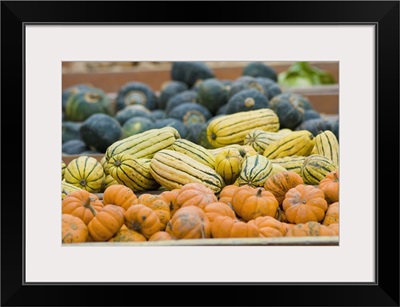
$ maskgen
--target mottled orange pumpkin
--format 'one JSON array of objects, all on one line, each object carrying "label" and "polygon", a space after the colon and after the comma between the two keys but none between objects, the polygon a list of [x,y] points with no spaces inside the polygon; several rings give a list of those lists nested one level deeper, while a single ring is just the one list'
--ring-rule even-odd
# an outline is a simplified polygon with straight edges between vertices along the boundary
[{"label": "mottled orange pumpkin", "polygon": [[112,204],[122,207],[126,210],[134,203],[137,198],[136,194],[133,191],[133,190],[126,186],[121,184],[115,184],[106,188],[103,194],[103,205]]},{"label": "mottled orange pumpkin", "polygon": [[232,206],[236,214],[241,217],[246,221],[248,221],[260,216],[270,216],[275,217],[277,213],[278,206],[279,206],[278,202],[275,197],[272,193],[262,188],[253,188],[246,186],[240,188],[233,194],[232,201]]},{"label": "mottled orange pumpkin", "polygon": [[332,224],[331,224],[327,227],[332,230],[336,236],[339,236],[339,223],[334,223]]},{"label": "mottled orange pumpkin", "polygon": [[286,235],[286,229],[284,225],[279,221],[272,217],[268,216],[260,216],[255,219],[248,222],[248,224],[253,224],[259,228],[261,237],[282,237]]},{"label": "mottled orange pumpkin", "polygon": [[199,183],[191,183],[183,186],[180,190],[177,196],[176,200],[180,207],[195,206],[200,207],[198,208],[203,209],[206,205],[210,203],[217,202],[218,200],[217,196],[215,195],[213,191],[204,185]]},{"label": "mottled orange pumpkin", "polygon": [[170,207],[167,202],[162,199],[159,195],[153,195],[148,193],[144,193],[139,196],[135,202],[137,204],[141,204],[146,206],[155,211],[159,218],[161,223],[163,224],[163,226],[162,230],[164,230],[167,223],[170,219],[171,218],[170,211]]},{"label": "mottled orange pumpkin", "polygon": [[175,189],[168,191],[164,191],[159,195],[161,199],[162,199],[169,205],[170,209],[170,216],[171,218],[174,214],[180,207],[176,200],[177,196],[179,193],[180,189]]},{"label": "mottled orange pumpkin", "polygon": [[142,204],[133,205],[125,212],[124,216],[125,220],[125,224],[128,228],[138,232],[144,235],[148,239],[155,233],[163,229],[164,225],[160,221],[159,217],[156,212],[152,209]]},{"label": "mottled orange pumpkin", "polygon": [[226,185],[221,191],[218,197],[219,197],[218,201],[220,202],[227,203],[225,204],[231,203],[232,197],[234,193],[239,187],[239,185],[236,185],[232,184],[230,185]]},{"label": "mottled orange pumpkin", "polygon": [[282,172],[278,172],[266,179],[264,186],[265,190],[271,192],[276,198],[279,204],[281,205],[285,197],[285,195],[289,189],[293,188],[299,184],[305,184],[301,176],[295,172],[291,171],[284,171]]},{"label": "mottled orange pumpkin", "polygon": [[107,241],[110,242],[142,242],[147,241],[147,240],[144,235],[136,231],[129,229],[120,229],[112,238]]},{"label": "mottled orange pumpkin", "polygon": [[88,229],[85,223],[79,218],[73,215],[69,214],[62,214],[62,243],[73,243],[86,242],[88,235]]},{"label": "mottled orange pumpkin", "polygon": [[174,240],[174,237],[172,235],[165,231],[160,231],[155,233],[149,238],[148,242],[149,241],[161,241]]},{"label": "mottled orange pumpkin", "polygon": [[282,222],[282,223],[286,230],[286,233],[296,225],[297,224],[285,223],[287,222]]},{"label": "mottled orange pumpkin", "polygon": [[325,195],[325,199],[326,199],[328,203],[332,203],[340,201],[339,200],[339,170],[337,170],[327,174],[324,179],[321,180],[318,187],[323,191]]},{"label": "mottled orange pumpkin", "polygon": [[171,219],[167,224],[166,231],[171,235],[177,239],[202,239],[211,237],[211,224],[208,218],[202,209],[196,206],[188,206],[186,207],[182,207],[176,211],[174,215]]},{"label": "mottled orange pumpkin", "polygon": [[216,217],[219,216],[228,216],[235,219],[236,215],[232,207],[229,205],[225,203],[221,202],[216,202],[208,204],[203,208],[203,210],[206,214],[210,222],[213,222]]},{"label": "mottled orange pumpkin", "polygon": [[304,223],[298,224],[291,228],[286,234],[287,237],[293,237],[314,236],[336,236],[336,235],[333,229],[319,223],[317,222],[312,221]]},{"label": "mottled orange pumpkin", "polygon": [[95,213],[103,209],[103,204],[96,195],[89,192],[85,190],[81,190],[77,191],[74,191],[65,196],[65,197],[62,201],[62,214],[70,214],[80,218],[87,226],[93,218]]},{"label": "mottled orange pumpkin", "polygon": [[325,215],[328,205],[324,197],[323,191],[311,185],[300,184],[295,187],[289,190],[286,194],[282,206],[285,212],[285,216],[289,222],[297,224],[304,223],[311,221],[320,222],[324,219]]},{"label": "mottled orange pumpkin", "polygon": [[334,202],[336,203],[333,203],[328,206],[328,210],[326,212],[325,217],[322,223],[323,225],[330,226],[328,225],[339,223],[339,202]]},{"label": "mottled orange pumpkin", "polygon": [[120,229],[124,222],[124,214],[125,210],[118,206],[109,204],[103,207],[101,211],[97,212],[93,219],[89,222],[88,227],[89,232],[92,240],[97,242],[98,241],[106,241],[113,237]]},{"label": "mottled orange pumpkin", "polygon": [[211,233],[213,238],[237,238],[260,237],[260,230],[256,225],[235,219],[228,216],[217,216],[211,225]]}]

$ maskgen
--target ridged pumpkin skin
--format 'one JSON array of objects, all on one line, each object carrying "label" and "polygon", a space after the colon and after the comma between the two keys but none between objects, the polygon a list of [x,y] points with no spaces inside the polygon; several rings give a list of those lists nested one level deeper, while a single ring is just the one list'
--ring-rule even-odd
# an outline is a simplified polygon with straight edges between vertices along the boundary
[{"label": "ridged pumpkin skin", "polygon": [[291,189],[286,193],[285,198],[282,205],[286,217],[289,222],[297,224],[310,222],[311,221],[320,222],[325,218],[325,213],[328,209],[328,205],[324,197],[323,191],[313,186],[309,185],[300,184],[295,187]]},{"label": "ridged pumpkin skin", "polygon": [[201,208],[207,204],[211,202],[217,201],[217,198],[212,190],[203,184],[197,182],[194,182],[183,185],[180,189],[176,199],[177,203],[182,207],[183,205],[188,206],[192,205],[197,206]]},{"label": "ridged pumpkin skin", "polygon": [[271,176],[265,181],[264,186],[265,190],[271,192],[275,197],[280,205],[281,205],[283,201],[288,190],[295,187],[299,184],[304,184],[302,177],[298,174],[292,171],[286,171],[280,172],[275,174]]},{"label": "ridged pumpkin skin", "polygon": [[232,207],[229,205],[225,203],[221,202],[216,202],[208,204],[203,208],[203,210],[206,214],[210,222],[213,222],[217,216],[228,216],[234,219],[236,219],[236,215]]},{"label": "ridged pumpkin skin", "polygon": [[256,218],[260,216],[270,216],[275,217],[279,206],[278,202],[275,197],[271,192],[267,191],[262,188],[254,188],[242,187],[233,194],[232,200],[232,206],[234,209],[235,213],[246,221],[249,221]]},{"label": "ridged pumpkin skin", "polygon": [[113,204],[121,207],[126,210],[133,204],[137,198],[136,194],[128,187],[124,185],[118,184],[109,186],[104,192],[103,195],[103,204],[105,205],[109,204]]},{"label": "ridged pumpkin skin", "polygon": [[95,194],[90,193],[85,190],[81,190],[77,191],[74,191],[69,194],[63,199],[62,204],[62,214],[70,214],[79,218],[87,225],[93,218],[95,213],[101,211],[103,208],[103,204]]},{"label": "ridged pumpkin skin", "polygon": [[155,211],[148,207],[144,205],[140,204],[135,204],[126,211],[124,215],[125,220],[125,224],[128,228],[136,231],[144,235],[147,239],[156,232],[161,231],[164,227]]},{"label": "ridged pumpkin skin", "polygon": [[107,241],[110,242],[143,242],[147,241],[146,237],[144,236],[140,233],[136,231],[129,229],[123,229],[121,228],[112,238]]},{"label": "ridged pumpkin skin", "polygon": [[165,231],[160,231],[155,233],[147,240],[150,241],[160,241],[175,240],[172,235]]},{"label": "ridged pumpkin skin", "polygon": [[168,223],[167,222],[166,232],[177,239],[202,239],[211,237],[211,224],[207,216],[203,210],[198,207],[194,206],[186,206],[188,207],[183,207],[176,211],[174,215]]},{"label": "ridged pumpkin skin", "polygon": [[106,241],[113,237],[120,229],[124,222],[124,209],[118,206],[114,205],[105,205],[102,210],[98,212],[93,219],[89,222],[88,227],[91,239],[96,242],[97,241]]},{"label": "ridged pumpkin skin", "polygon": [[248,222],[249,224],[253,224],[259,228],[261,237],[284,237],[286,234],[286,228],[281,222],[270,216],[260,216],[255,219]]},{"label": "ridged pumpkin skin", "polygon": [[172,189],[174,190],[164,191],[159,195],[161,199],[162,199],[169,205],[170,211],[170,216],[172,217],[175,213],[181,206],[176,200],[178,195],[180,191],[180,189]]},{"label": "ridged pumpkin skin", "polygon": [[100,162],[95,159],[95,158],[87,156],[81,156],[74,159],[70,162],[66,168],[64,176],[66,182],[92,193],[99,193],[103,187],[105,178],[104,170]]},{"label": "ridged pumpkin skin", "polygon": [[335,202],[335,203],[330,204],[327,211],[326,212],[325,217],[322,223],[323,225],[328,226],[332,224],[336,224],[339,223],[339,202]]},{"label": "ridged pumpkin skin", "polygon": [[269,176],[270,177],[272,174],[272,162],[267,158],[259,154],[251,156],[246,156],[241,167],[242,168],[238,178],[237,179],[239,185],[249,185],[253,187],[262,187]]},{"label": "ridged pumpkin skin", "polygon": [[62,214],[62,243],[73,243],[86,242],[88,235],[88,229],[85,223],[79,218],[70,214]]},{"label": "ridged pumpkin skin", "polygon": [[336,236],[337,234],[334,229],[316,222],[312,221],[310,221],[310,222],[298,224],[293,227],[286,233],[286,237],[294,237],[315,236]]},{"label": "ridged pumpkin skin", "polygon": [[324,192],[325,198],[326,199],[328,203],[332,203],[340,201],[339,200],[339,170],[337,170],[327,174],[324,179],[321,180],[318,187]]},{"label": "ridged pumpkin skin", "polygon": [[224,187],[221,191],[219,195],[219,202],[222,202],[226,204],[230,204],[232,200],[233,195],[239,188],[239,186],[237,185],[232,184]]},{"label": "ridged pumpkin skin", "polygon": [[170,208],[167,202],[162,199],[159,195],[153,195],[148,193],[144,193],[139,196],[135,201],[136,204],[141,204],[146,206],[155,211],[158,216],[160,221],[163,225],[162,230],[164,230],[167,222],[169,221],[171,217],[170,212]]},{"label": "ridged pumpkin skin", "polygon": [[232,218],[228,216],[217,216],[213,222],[211,228],[212,238],[238,238],[255,237],[259,237],[260,233],[259,229],[256,225],[248,223]]}]

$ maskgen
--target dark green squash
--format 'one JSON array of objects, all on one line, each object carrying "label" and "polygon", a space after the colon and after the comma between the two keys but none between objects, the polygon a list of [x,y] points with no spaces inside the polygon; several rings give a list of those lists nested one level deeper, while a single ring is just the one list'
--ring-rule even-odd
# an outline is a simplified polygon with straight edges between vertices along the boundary
[{"label": "dark green squash", "polygon": [[182,138],[186,138],[189,132],[188,127],[181,121],[177,119],[173,118],[166,118],[164,119],[158,120],[154,123],[153,128],[153,129],[157,129],[165,127],[172,127],[176,129],[181,137]]},{"label": "dark green squash", "polygon": [[81,139],[80,132],[80,128],[82,124],[82,122],[77,122],[66,121],[62,122],[62,143],[75,139]]},{"label": "dark green squash", "polygon": [[200,134],[203,129],[204,125],[204,123],[195,123],[188,126],[188,133],[186,137],[188,140],[196,144],[199,144],[199,140]]},{"label": "dark green squash", "polygon": [[305,110],[304,114],[304,118],[303,121],[309,120],[310,119],[321,118],[321,115],[318,111],[314,110]]},{"label": "dark green squash", "polygon": [[111,100],[108,97],[101,89],[96,89],[92,88],[92,89],[81,92],[71,95],[66,104],[66,108],[65,112],[67,121],[83,122],[89,117],[94,114],[100,113],[110,115],[114,115],[112,104]]},{"label": "dark green squash", "polygon": [[303,122],[304,118],[304,113],[305,111],[303,101],[299,99],[299,95],[289,95],[285,94],[281,94],[276,96],[270,100],[270,107],[277,115],[279,119],[281,129],[286,128],[294,130],[299,124]]},{"label": "dark green squash", "polygon": [[331,131],[333,132],[339,142],[339,119],[336,119],[331,121]]},{"label": "dark green squash", "polygon": [[248,64],[243,68],[242,75],[247,76],[258,77],[262,77],[269,78],[277,82],[278,78],[277,71],[276,73],[275,69],[268,65],[262,62],[255,61]]},{"label": "dark green squash", "polygon": [[183,82],[190,88],[195,84],[197,80],[201,80],[216,77],[213,71],[208,65],[203,62],[197,61],[178,61],[172,63],[171,72],[171,79],[177,81]]},{"label": "dark green squash", "polygon": [[215,115],[224,115],[226,114],[226,110],[228,106],[227,103],[226,104],[221,106],[217,111]]},{"label": "dark green squash", "polygon": [[200,83],[198,90],[198,104],[202,105],[208,109],[212,114],[216,114],[216,113],[221,106],[227,103],[228,99],[228,91],[225,85],[218,79],[213,78],[211,79],[207,79]]},{"label": "dark green squash", "polygon": [[76,93],[82,92],[89,89],[94,88],[90,85],[86,84],[77,84],[63,90],[62,93],[62,109],[64,112],[66,108],[66,104],[71,95],[78,94]]},{"label": "dark green squash", "polygon": [[122,135],[122,130],[121,126],[117,120],[113,117],[105,114],[94,114],[84,121],[80,129],[81,138],[88,146],[91,150],[95,150],[99,152],[104,153],[109,146],[120,139]]},{"label": "dark green squash", "polygon": [[197,144],[202,146],[207,149],[214,149],[214,146],[212,146],[208,139],[207,134],[207,132],[208,122],[203,124],[199,132],[197,139]]},{"label": "dark green squash", "polygon": [[62,152],[63,154],[76,155],[81,153],[85,151],[90,149],[84,141],[79,139],[72,139],[62,144]]},{"label": "dark green squash", "polygon": [[244,89],[233,96],[228,100],[227,106],[225,110],[226,114],[230,114],[247,111],[260,109],[269,107],[269,102],[265,95],[259,91],[255,89]]},{"label": "dark green squash", "polygon": [[133,81],[135,82],[129,82],[125,84],[121,87],[117,93],[116,102],[116,110],[118,111],[123,109],[127,106],[132,105],[136,105],[136,104],[144,106],[150,110],[153,110],[157,108],[158,98],[155,93],[149,85],[145,83],[141,82]]},{"label": "dark green squash", "polygon": [[183,82],[171,80],[164,83],[161,87],[158,108],[165,110],[168,100],[173,96],[181,92],[185,91],[189,89],[187,85]]},{"label": "dark green squash", "polygon": [[158,109],[151,111],[151,118],[155,121],[161,119],[163,119],[167,117],[166,112],[165,110],[161,109]]},{"label": "dark green squash", "polygon": [[168,100],[167,105],[165,110],[167,115],[169,115],[170,111],[177,106],[184,103],[191,102],[198,102],[198,93],[195,91],[191,90],[187,90],[177,94],[172,97]]},{"label": "dark green squash", "polygon": [[268,94],[265,87],[253,77],[249,76],[241,76],[232,82],[228,94],[228,100],[234,96],[234,95],[243,90],[248,89],[255,89],[262,93],[263,94],[268,98]]},{"label": "dark green squash", "polygon": [[263,77],[256,77],[256,81],[261,84],[264,88],[267,94],[267,96],[269,99],[269,100],[278,95],[282,93],[282,91],[278,83],[277,83],[271,79]]},{"label": "dark green squash", "polygon": [[121,126],[129,119],[133,117],[143,117],[152,118],[152,114],[151,111],[144,106],[142,105],[130,105],[117,112],[115,116],[115,119],[117,119]]},{"label": "dark green squash", "polygon": [[177,119],[181,121],[186,125],[190,125],[196,123],[204,123],[208,120],[212,118],[212,115],[208,109],[200,104],[191,102],[187,102],[179,105],[172,109],[169,113],[169,117],[172,118]]},{"label": "dark green squash", "polygon": [[314,118],[316,119],[312,119],[304,121],[298,126],[297,126],[295,130],[306,130],[310,131],[313,135],[313,136],[317,136],[320,132],[327,130],[333,131],[332,130],[332,121],[325,118]]},{"label": "dark green squash", "polygon": [[153,128],[154,122],[154,120],[146,117],[135,116],[127,120],[122,126],[123,138],[124,138],[140,133],[144,132]]}]

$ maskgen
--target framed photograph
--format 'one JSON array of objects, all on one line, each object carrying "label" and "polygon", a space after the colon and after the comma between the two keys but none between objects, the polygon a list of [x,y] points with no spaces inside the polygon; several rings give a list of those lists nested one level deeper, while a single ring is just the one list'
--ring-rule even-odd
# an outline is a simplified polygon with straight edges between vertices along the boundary
[{"label": "framed photograph", "polygon": [[[179,305],[285,306],[399,306],[399,199],[398,195],[399,125],[399,1],[306,1],[204,2],[104,1],[72,2],[52,1],[34,2],[2,1],[1,6],[1,77],[2,150],[1,243],[1,306],[122,306],[129,305],[160,306]],[[246,244],[198,245],[131,245],[61,244],[60,163],[62,148],[62,92],[80,80],[64,73],[73,64],[93,71],[99,64],[111,66],[116,63],[167,64],[193,61],[207,63],[321,63],[333,63],[337,69],[337,109],[326,112],[337,113],[340,125],[340,237],[331,244],[314,244],[312,240],[303,244]],[[102,87],[115,94],[123,79],[103,83]],[[161,82],[148,73],[146,82]],[[138,296],[146,289],[150,294]]]}]

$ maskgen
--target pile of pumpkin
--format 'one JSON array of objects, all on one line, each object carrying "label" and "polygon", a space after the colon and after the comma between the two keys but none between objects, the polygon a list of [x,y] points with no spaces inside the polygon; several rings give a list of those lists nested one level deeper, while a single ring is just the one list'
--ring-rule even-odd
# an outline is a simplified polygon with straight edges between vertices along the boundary
[{"label": "pile of pumpkin", "polygon": [[[279,120],[273,111],[267,108],[222,116],[209,123],[207,131],[208,140],[214,144],[215,149],[207,149],[186,139],[182,139],[176,129],[169,127],[154,129],[117,141],[107,148],[105,155],[100,161],[88,156],[80,156],[66,165],[62,162],[63,177],[62,184],[63,242],[143,241],[216,238],[306,236],[338,236],[339,227],[339,177],[338,169],[339,153],[338,140],[330,130],[322,131],[315,137],[307,130],[293,131],[289,129],[279,129]],[[103,192],[102,200],[95,194]],[[148,191],[158,191],[155,196]]]}]

